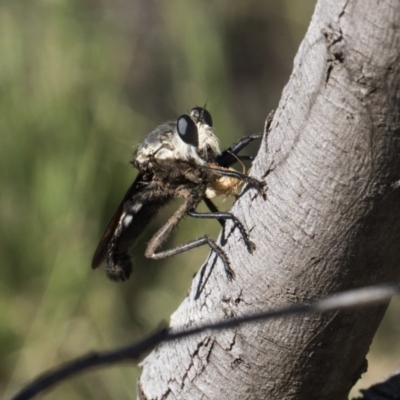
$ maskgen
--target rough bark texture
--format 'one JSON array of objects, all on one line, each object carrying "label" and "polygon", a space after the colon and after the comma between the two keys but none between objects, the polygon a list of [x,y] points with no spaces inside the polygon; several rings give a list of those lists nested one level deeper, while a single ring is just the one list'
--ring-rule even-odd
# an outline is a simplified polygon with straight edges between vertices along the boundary
[{"label": "rough bark texture", "polygon": [[[249,231],[258,248],[252,256],[247,252],[238,232],[229,223],[219,239],[230,257],[237,277],[234,282],[227,281],[220,261],[213,254],[194,280],[190,293],[171,319],[171,329],[181,329],[208,322],[319,298],[342,290],[391,281],[399,281],[400,237],[400,1],[393,0],[320,0],[317,5],[310,27],[295,59],[293,73],[285,89],[268,137],[262,144],[252,172],[256,177],[267,176],[268,189],[266,202],[252,191],[246,192],[232,209]],[[386,307],[375,307],[365,310],[333,313],[322,316],[296,317],[249,325],[237,330],[202,335],[162,345],[143,361],[143,373],[139,383],[140,399],[346,399],[350,389],[363,371],[365,356]]]}]

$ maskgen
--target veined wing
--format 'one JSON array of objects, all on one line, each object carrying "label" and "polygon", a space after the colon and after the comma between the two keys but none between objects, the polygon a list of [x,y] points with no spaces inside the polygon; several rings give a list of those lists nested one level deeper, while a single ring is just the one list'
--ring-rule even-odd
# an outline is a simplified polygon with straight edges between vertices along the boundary
[{"label": "veined wing", "polygon": [[143,188],[143,174],[139,173],[135,180],[129,188],[126,193],[122,200],[115,211],[106,229],[97,247],[93,256],[91,265],[93,269],[99,267],[101,263],[105,260],[110,242],[114,234],[122,216],[124,212],[124,207],[127,201],[132,198],[140,192]]},{"label": "veined wing", "polygon": [[140,173],[128,190],[113,216],[95,252],[92,262],[92,268],[97,268],[105,259],[106,263],[107,273],[110,279],[118,281],[123,281],[129,278],[132,268],[132,263],[128,253],[130,249],[152,219],[163,206],[171,199],[172,195],[170,192],[161,190],[159,185],[152,180],[144,181],[144,173]]}]

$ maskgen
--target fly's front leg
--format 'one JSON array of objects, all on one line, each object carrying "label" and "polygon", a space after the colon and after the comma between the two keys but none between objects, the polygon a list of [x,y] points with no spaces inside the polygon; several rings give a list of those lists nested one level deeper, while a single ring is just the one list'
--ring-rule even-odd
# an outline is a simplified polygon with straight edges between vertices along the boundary
[{"label": "fly's front leg", "polygon": [[230,148],[226,150],[236,154],[239,152],[251,142],[254,140],[260,139],[263,137],[263,133],[258,133],[256,134],[255,134],[243,137],[238,141],[231,146],[230,147]]},{"label": "fly's front leg", "polygon": [[241,159],[253,159],[253,156],[238,156],[237,154],[245,147],[250,143],[255,140],[260,139],[264,136],[262,133],[252,135],[243,137],[239,141],[235,143],[226,150],[216,157],[214,162],[218,165],[224,167],[228,167],[236,163],[238,158]]},{"label": "fly's front leg", "polygon": [[203,218],[223,220],[232,220],[237,228],[238,228],[249,252],[252,253],[256,248],[255,244],[250,240],[248,235],[243,225],[233,214],[226,212],[221,212],[201,213],[191,210],[186,213],[195,218]]},{"label": "fly's front leg", "polygon": [[145,256],[152,259],[160,259],[179,254],[197,247],[207,244],[210,248],[214,250],[221,259],[224,265],[225,271],[229,280],[232,280],[235,276],[234,271],[231,269],[229,260],[227,256],[220,246],[217,245],[215,241],[206,236],[196,239],[172,249],[157,252],[157,250],[168,237],[172,231],[183,217],[187,214],[188,210],[196,207],[199,202],[193,202],[193,198],[188,198],[178,209],[166,223],[163,227],[159,229],[149,242],[145,252]]}]

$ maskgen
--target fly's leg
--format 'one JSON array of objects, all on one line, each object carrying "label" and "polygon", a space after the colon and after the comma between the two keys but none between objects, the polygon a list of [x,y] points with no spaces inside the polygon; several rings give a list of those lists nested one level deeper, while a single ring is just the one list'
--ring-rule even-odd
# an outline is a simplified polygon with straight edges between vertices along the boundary
[{"label": "fly's leg", "polygon": [[239,230],[245,243],[249,253],[252,253],[256,248],[255,244],[250,240],[248,235],[243,225],[233,214],[226,212],[221,212],[201,213],[191,210],[186,213],[190,216],[196,218],[202,218],[222,220],[231,220]]},{"label": "fly's leg", "polygon": [[235,143],[226,150],[221,153],[220,155],[215,158],[214,162],[218,165],[226,168],[234,164],[240,159],[252,159],[252,156],[237,156],[238,153],[250,143],[255,140],[260,139],[264,136],[262,133],[252,135],[243,137],[239,141]]},{"label": "fly's leg", "polygon": [[[203,201],[204,201],[209,210],[213,213],[218,213],[219,211],[217,207],[209,198],[205,197],[204,197]],[[223,229],[225,226],[225,219],[217,218],[217,219]]]},{"label": "fly's leg", "polygon": [[179,222],[188,212],[188,210],[192,209],[197,206],[201,199],[195,202],[192,198],[188,198],[176,211],[163,227],[161,227],[151,239],[146,249],[145,256],[152,259],[160,259],[179,254],[181,253],[207,244],[209,247],[215,251],[222,261],[224,266],[225,271],[229,280],[231,280],[236,276],[230,265],[229,259],[221,247],[217,245],[215,241],[206,236],[204,236],[172,249],[157,252],[157,250],[168,237]]},{"label": "fly's leg", "polygon": [[185,244],[178,246],[175,248],[163,251],[156,253],[153,252],[153,248],[150,248],[151,242],[149,244],[146,251],[146,257],[157,259],[165,258],[167,257],[176,255],[181,253],[207,244],[211,249],[215,251],[222,261],[224,266],[225,272],[229,280],[235,279],[235,274],[232,268],[231,268],[229,260],[226,254],[222,249],[216,242],[205,235],[205,236],[195,239]]}]

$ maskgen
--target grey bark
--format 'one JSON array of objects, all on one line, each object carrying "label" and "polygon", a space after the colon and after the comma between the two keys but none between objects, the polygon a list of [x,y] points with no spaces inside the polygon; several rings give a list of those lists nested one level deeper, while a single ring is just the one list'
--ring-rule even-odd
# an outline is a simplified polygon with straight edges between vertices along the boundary
[{"label": "grey bark", "polygon": [[[230,257],[237,276],[234,282],[227,281],[220,261],[213,254],[194,279],[190,293],[171,318],[172,330],[183,329],[208,322],[319,298],[343,290],[400,279],[400,1],[396,0],[320,0],[317,5],[310,27],[295,59],[293,73],[285,89],[267,138],[263,141],[252,171],[253,176],[268,178],[267,201],[248,190],[235,205],[232,211],[245,224],[258,248],[253,255],[248,254],[238,232],[229,223],[219,239]],[[140,399],[346,399],[349,391],[365,367],[365,356],[387,306],[378,306],[368,309],[333,313],[320,316],[295,317],[248,325],[236,330],[205,334],[160,346],[142,362],[143,372],[139,384]]]}]

